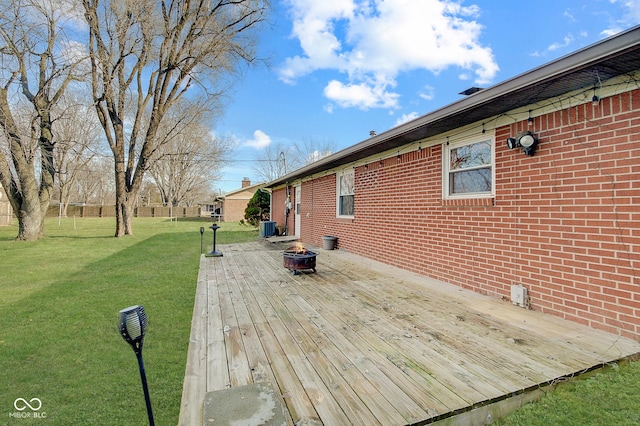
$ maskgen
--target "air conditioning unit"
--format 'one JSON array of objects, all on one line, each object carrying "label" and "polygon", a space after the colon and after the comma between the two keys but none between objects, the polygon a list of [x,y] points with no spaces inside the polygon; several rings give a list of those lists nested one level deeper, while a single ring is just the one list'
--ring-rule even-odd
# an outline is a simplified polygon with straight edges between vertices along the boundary
[{"label": "air conditioning unit", "polygon": [[527,289],[520,284],[516,285],[511,285],[511,302],[515,305],[526,308],[528,308],[529,303]]},{"label": "air conditioning unit", "polygon": [[276,227],[276,222],[274,221],[261,221],[259,225],[259,237],[263,238],[270,237],[274,235],[275,235]]}]

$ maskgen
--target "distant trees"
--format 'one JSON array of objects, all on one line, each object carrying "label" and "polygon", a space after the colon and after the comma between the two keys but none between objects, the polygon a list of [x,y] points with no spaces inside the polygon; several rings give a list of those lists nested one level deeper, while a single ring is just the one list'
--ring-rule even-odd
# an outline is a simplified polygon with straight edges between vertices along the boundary
[{"label": "distant trees", "polygon": [[214,137],[207,127],[201,122],[205,115],[201,105],[184,104],[166,118],[159,133],[168,139],[164,142],[158,143],[158,147],[150,159],[149,173],[157,187],[161,196],[163,205],[169,206],[186,205],[192,205],[205,198],[210,192],[210,182],[219,179],[218,173],[222,166],[228,159],[234,147],[231,139]]},{"label": "distant trees", "polygon": [[286,174],[287,166],[287,159],[286,154],[289,150],[280,144],[275,145],[270,145],[263,149],[256,158],[253,170],[258,179],[264,181],[268,182]]},{"label": "distant trees", "polygon": [[[83,186],[91,193],[99,186],[103,176],[92,174],[91,170],[97,166],[97,156],[99,148],[100,134],[101,129],[93,109],[87,101],[77,96],[71,96],[67,94],[56,107],[58,119],[53,123],[53,131],[57,140],[54,152],[54,163],[56,167],[57,186],[59,190],[60,214],[66,216],[67,206],[73,198],[79,199],[81,195],[79,189]],[[86,199],[90,194],[85,192],[82,196]]]},{"label": "distant trees", "polygon": [[239,66],[255,61],[256,30],[266,18],[268,2],[261,0],[219,0],[215,2],[196,2],[176,0],[152,1],[106,0],[82,0],[86,21],[89,27],[89,49],[93,98],[96,110],[114,159],[116,194],[116,237],[133,233],[132,224],[133,212],[139,191],[159,145],[169,140],[158,133],[164,118],[194,85],[199,86],[208,100],[220,101],[225,89],[225,78]]},{"label": "distant trees", "polygon": [[305,138],[298,142],[286,145],[282,144],[269,145],[257,156],[254,168],[254,172],[260,180],[269,182],[297,169],[332,154],[335,150],[335,143],[331,141],[322,141],[312,138]]},{"label": "distant trees", "polygon": [[115,202],[115,185],[113,179],[113,160],[107,157],[100,155],[94,157],[87,163],[76,171],[77,178],[74,182],[69,192],[69,197],[70,201],[74,196],[76,201],[85,204],[113,205]]}]

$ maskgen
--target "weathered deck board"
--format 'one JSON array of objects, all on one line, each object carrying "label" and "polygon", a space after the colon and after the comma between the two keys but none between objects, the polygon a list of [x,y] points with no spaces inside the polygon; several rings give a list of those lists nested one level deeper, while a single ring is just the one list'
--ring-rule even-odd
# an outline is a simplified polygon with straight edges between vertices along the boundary
[{"label": "weathered deck board", "polygon": [[205,392],[264,381],[271,384],[288,411],[290,424],[400,425],[418,423],[493,400],[498,400],[572,374],[640,352],[640,343],[514,306],[508,303],[422,277],[343,252],[318,250],[317,272],[293,275],[282,267],[281,253],[258,243],[220,246],[223,258],[201,258],[180,420],[181,425],[201,425],[201,404]]},{"label": "weathered deck board", "polygon": [[[314,367],[324,382],[330,385],[338,403],[343,411],[347,412],[350,420],[355,418],[358,424],[388,424],[388,420],[396,418],[400,415],[396,408],[387,401],[376,386],[372,385],[360,372],[352,368],[349,361],[337,347],[320,333],[318,327],[309,320],[319,314],[313,309],[305,312],[295,301],[295,291],[289,287],[288,283],[277,280],[277,276],[272,275],[268,281],[274,307],[281,312],[290,312],[286,317],[289,331],[299,344],[303,347]],[[359,385],[362,391],[358,392],[350,386],[355,383]],[[366,411],[358,409],[363,402],[370,409]],[[262,264],[265,268],[269,266]]]},{"label": "weathered deck board", "polygon": [[206,265],[201,264],[198,277],[193,313],[191,331],[181,403],[180,418],[189,420],[185,424],[194,424],[202,418],[202,402],[207,389],[207,376],[210,360],[207,356],[207,349],[208,339],[207,332],[208,322],[206,321],[208,300],[207,293],[209,287],[206,282],[206,277],[211,274]]},{"label": "weathered deck board", "polygon": [[[242,303],[238,304],[237,308],[244,320],[245,326],[247,331],[243,333],[245,343],[249,348],[249,365],[255,382],[266,381],[279,384],[282,391],[280,397],[281,402],[290,406],[289,413],[299,418],[318,420],[312,403],[306,396],[292,368],[283,362],[286,358],[278,342],[273,339],[273,332],[251,290],[256,284],[251,274],[241,270],[243,266],[231,261],[228,266],[232,270],[236,277],[233,289],[238,295],[242,295]],[[274,363],[277,368],[272,369],[270,364]],[[252,327],[256,334],[250,332]],[[274,372],[280,372],[277,377]],[[293,403],[286,403],[292,399]]]},{"label": "weathered deck board", "polygon": [[[416,305],[416,300],[409,301],[401,295],[399,300],[392,302],[387,301],[382,309],[389,314],[383,317],[377,315],[375,311],[360,312],[353,318],[369,318],[359,325],[373,329],[376,335],[398,340],[398,347],[403,348],[402,353],[414,352],[414,356],[424,355],[432,359],[441,359],[441,365],[463,365],[464,375],[477,375],[480,382],[491,382],[495,368],[510,363],[515,359],[522,360],[522,354],[504,345],[496,345],[494,339],[484,339],[483,343],[473,336],[487,335],[490,330],[477,330],[473,333],[468,332],[477,328],[474,319],[465,319],[466,313],[453,311],[448,312],[440,311],[440,307],[451,303],[444,300],[425,299],[422,303],[436,306],[427,314]],[[354,284],[361,284],[352,295],[362,300],[375,300],[374,284],[355,280]],[[513,380],[523,388],[535,384],[525,376],[513,375]],[[533,372],[541,370],[545,364],[535,363]],[[446,367],[447,372],[455,374],[457,369]],[[459,322],[464,322],[464,332],[460,331]],[[365,287],[370,287],[369,295],[362,291]],[[502,336],[498,339],[507,343],[507,336]],[[469,356],[475,363],[464,363]],[[384,328],[380,328],[380,323],[384,323]],[[501,377],[502,381],[509,377]],[[490,388],[484,392],[491,392]]]},{"label": "weathered deck board", "polygon": [[206,312],[198,319],[206,321],[207,331],[206,353],[208,360],[206,373],[206,390],[219,389],[229,386],[230,381],[227,355],[223,329],[223,326],[219,296],[218,284],[222,285],[221,280],[216,281],[212,281],[211,278],[216,276],[220,277],[217,270],[222,266],[212,262],[204,263],[203,268],[208,272],[208,279],[204,281],[208,290],[206,293]]}]

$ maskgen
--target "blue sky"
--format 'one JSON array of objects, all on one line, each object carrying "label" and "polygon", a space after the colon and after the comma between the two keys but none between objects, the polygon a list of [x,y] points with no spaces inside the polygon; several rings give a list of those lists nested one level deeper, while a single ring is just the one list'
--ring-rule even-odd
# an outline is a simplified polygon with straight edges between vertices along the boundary
[{"label": "blue sky", "polygon": [[331,143],[336,152],[368,138],[371,130],[382,132],[463,98],[458,93],[472,86],[489,87],[640,23],[640,0],[540,0],[529,2],[517,0],[272,0],[274,8],[269,24],[260,35],[259,54],[270,63],[245,70],[229,95],[224,114],[213,125],[214,134],[233,138],[237,145],[232,162],[222,171],[222,179],[213,186],[226,192],[239,188],[243,177],[249,177],[255,183],[260,180],[254,171],[256,160],[265,158],[267,147],[284,147],[305,139]]}]

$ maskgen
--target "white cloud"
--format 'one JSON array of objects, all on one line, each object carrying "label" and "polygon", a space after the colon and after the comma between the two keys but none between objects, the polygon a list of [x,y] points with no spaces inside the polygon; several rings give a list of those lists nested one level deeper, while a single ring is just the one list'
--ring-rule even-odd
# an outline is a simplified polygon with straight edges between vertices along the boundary
[{"label": "white cloud", "polygon": [[602,31],[601,32],[600,34],[606,37],[609,37],[614,35],[624,30],[623,29],[623,28],[617,26],[615,27],[608,28]]},{"label": "white cloud", "polygon": [[545,53],[550,52],[557,51],[555,50],[566,51],[573,44],[581,39],[587,39],[588,35],[587,31],[581,30],[576,37],[573,33],[569,33],[563,37],[562,41],[557,41],[553,43],[547,47],[546,51],[542,52],[537,51],[530,54],[530,56],[538,57],[545,56]]},{"label": "white cloud", "polygon": [[271,138],[261,130],[256,130],[253,135],[253,139],[247,141],[243,144],[246,146],[252,147],[257,149],[261,149],[266,147],[271,144]]},{"label": "white cloud", "polygon": [[571,22],[576,22],[576,19],[574,15],[570,10],[571,9],[566,9],[563,15],[563,16],[569,20]]},{"label": "white cloud", "polygon": [[601,34],[608,37],[616,34],[631,26],[640,24],[640,0],[610,0],[610,4],[618,5],[622,10],[622,17],[618,19],[608,28],[602,31]]},{"label": "white cloud", "polygon": [[408,114],[404,114],[396,120],[395,126],[398,126],[405,123],[410,121],[419,117],[419,114],[416,112],[412,112]]},{"label": "white cloud", "polygon": [[552,44],[548,47],[548,50],[551,51],[557,50],[562,48],[567,47],[575,40],[575,37],[571,34],[569,34],[564,37],[562,42],[556,42]]},{"label": "white cloud", "polygon": [[397,107],[398,94],[386,91],[384,85],[373,86],[366,83],[350,84],[344,84],[336,80],[331,80],[324,89],[325,96],[342,107],[358,107],[362,109],[375,108],[373,107],[393,108]]},{"label": "white cloud", "polygon": [[341,106],[367,108],[397,108],[399,95],[389,90],[395,86],[399,74],[422,68],[436,74],[450,67],[457,67],[471,75],[477,84],[486,84],[496,75],[498,68],[490,48],[481,45],[479,41],[482,26],[476,22],[480,9],[474,5],[465,8],[453,0],[381,0],[376,2],[349,0],[289,0],[290,12],[293,22],[292,36],[299,40],[303,54],[287,59],[279,71],[281,80],[291,83],[303,76],[322,69],[338,71],[345,75],[344,81],[331,80],[325,88],[325,95]]},{"label": "white cloud", "polygon": [[624,2],[624,6],[626,9],[625,14],[623,19],[627,21],[631,25],[637,25],[640,21],[640,0],[628,0]]},{"label": "white cloud", "polygon": [[435,96],[435,89],[434,87],[429,85],[425,85],[419,93],[418,92],[419,97],[423,99],[428,101],[432,100]]}]

